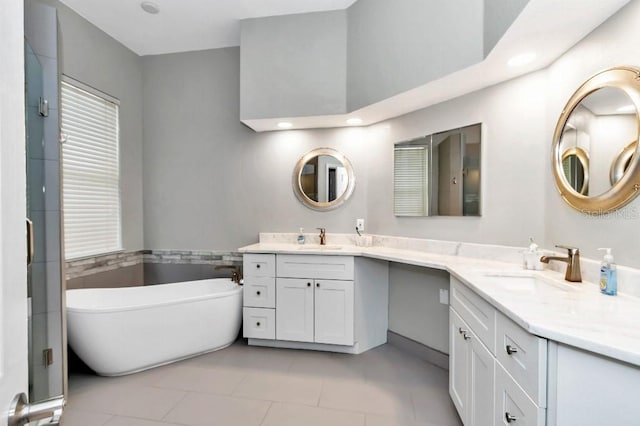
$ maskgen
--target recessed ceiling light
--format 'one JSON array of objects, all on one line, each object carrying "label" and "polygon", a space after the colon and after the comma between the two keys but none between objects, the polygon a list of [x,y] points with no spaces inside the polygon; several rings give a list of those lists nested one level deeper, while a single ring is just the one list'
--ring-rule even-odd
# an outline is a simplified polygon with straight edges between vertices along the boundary
[{"label": "recessed ceiling light", "polygon": [[635,112],[635,106],[631,104],[630,105],[626,105],[618,108],[615,110],[620,113],[630,113]]},{"label": "recessed ceiling light", "polygon": [[349,125],[358,125],[362,124],[363,120],[359,118],[354,117],[346,120],[346,123]]},{"label": "recessed ceiling light", "polygon": [[149,1],[144,1],[140,3],[141,8],[146,12],[150,14],[158,14],[159,12],[159,8],[157,4]]},{"label": "recessed ceiling light", "polygon": [[536,54],[532,52],[522,54],[512,57],[507,63],[508,65],[512,67],[517,67],[526,65],[532,62],[536,58]]},{"label": "recessed ceiling light", "polygon": [[290,122],[278,122],[277,125],[278,128],[284,129],[288,129],[292,127],[294,125]]}]

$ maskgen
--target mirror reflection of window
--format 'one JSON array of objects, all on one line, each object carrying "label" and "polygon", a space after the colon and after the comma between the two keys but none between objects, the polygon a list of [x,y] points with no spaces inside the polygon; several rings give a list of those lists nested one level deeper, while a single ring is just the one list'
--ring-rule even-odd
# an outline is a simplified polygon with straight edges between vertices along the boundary
[{"label": "mirror reflection of window", "polygon": [[428,214],[428,150],[428,146],[396,146],[394,150],[394,212],[396,216],[424,216]]}]

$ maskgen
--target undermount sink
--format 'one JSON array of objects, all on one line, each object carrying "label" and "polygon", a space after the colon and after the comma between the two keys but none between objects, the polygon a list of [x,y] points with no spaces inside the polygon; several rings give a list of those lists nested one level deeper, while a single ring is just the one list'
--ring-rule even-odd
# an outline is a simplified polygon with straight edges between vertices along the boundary
[{"label": "undermount sink", "polygon": [[537,274],[531,271],[484,271],[483,274],[486,277],[491,278],[491,282],[496,284],[509,291],[531,293],[552,289],[563,291],[572,291],[576,289],[575,284],[570,284]]},{"label": "undermount sink", "polygon": [[341,250],[343,246],[333,245],[329,245],[309,244],[304,244],[306,245],[301,245],[296,249],[299,250],[303,250],[301,251],[308,250],[310,251],[315,250]]}]

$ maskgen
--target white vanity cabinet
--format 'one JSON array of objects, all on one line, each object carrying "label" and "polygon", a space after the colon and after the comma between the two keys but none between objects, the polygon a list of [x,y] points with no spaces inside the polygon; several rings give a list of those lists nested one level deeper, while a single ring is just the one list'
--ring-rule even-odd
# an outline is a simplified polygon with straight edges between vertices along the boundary
[{"label": "white vanity cabinet", "polygon": [[276,306],[277,321],[276,326],[276,339],[303,342],[311,342],[329,344],[354,345],[354,258],[350,256],[294,255],[277,255]]},{"label": "white vanity cabinet", "polygon": [[[495,363],[492,351],[495,343],[494,335],[495,327],[495,309],[466,287],[451,277],[450,334],[450,350],[449,354],[450,370],[450,378],[449,385],[450,395],[463,422],[467,426],[475,425],[480,426],[493,424]],[[485,336],[484,340],[479,336]]]},{"label": "white vanity cabinet", "polygon": [[275,295],[276,291],[275,278],[275,254],[245,254],[243,258],[243,279],[244,283],[243,292],[243,336],[248,338],[265,339],[275,339]]},{"label": "white vanity cabinet", "polygon": [[[252,345],[299,348],[351,353],[360,353],[386,342],[388,323],[388,262],[342,255],[304,254],[249,254],[244,255],[245,281],[244,299],[245,321],[242,331]],[[263,318],[273,312],[275,322],[269,322],[269,333],[260,330],[264,322]],[[271,259],[259,256],[272,256],[274,266],[271,270]],[[267,276],[273,269],[273,279]],[[247,280],[247,270],[251,276]]]},{"label": "white vanity cabinet", "polygon": [[276,310],[277,314],[276,339],[303,342],[312,342],[329,344],[354,345],[354,281],[348,281],[290,278],[278,278],[276,282],[277,299]]},{"label": "white vanity cabinet", "polygon": [[504,425],[510,424],[545,425],[547,356],[547,340],[530,334],[499,312],[491,305],[455,278],[451,277],[450,336],[450,395],[465,426]]}]

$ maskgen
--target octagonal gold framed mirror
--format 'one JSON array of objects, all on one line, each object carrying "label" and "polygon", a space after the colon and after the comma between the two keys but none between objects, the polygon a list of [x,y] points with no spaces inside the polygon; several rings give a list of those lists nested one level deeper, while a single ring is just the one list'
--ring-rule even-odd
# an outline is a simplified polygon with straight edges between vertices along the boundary
[{"label": "octagonal gold framed mirror", "polygon": [[637,154],[640,131],[640,68],[624,66],[609,69],[596,74],[580,86],[570,98],[559,117],[554,133],[552,148],[552,166],[555,183],[562,198],[574,209],[590,214],[603,214],[623,207],[636,197],[640,188],[640,158]]}]

